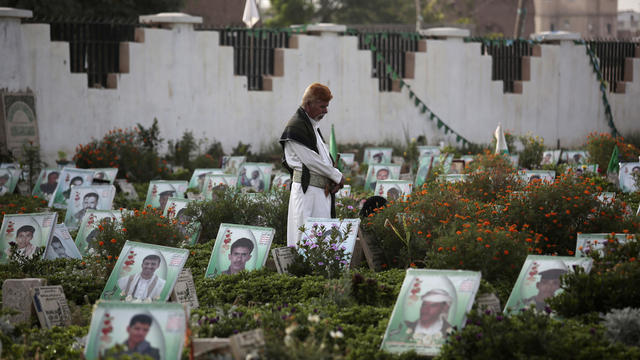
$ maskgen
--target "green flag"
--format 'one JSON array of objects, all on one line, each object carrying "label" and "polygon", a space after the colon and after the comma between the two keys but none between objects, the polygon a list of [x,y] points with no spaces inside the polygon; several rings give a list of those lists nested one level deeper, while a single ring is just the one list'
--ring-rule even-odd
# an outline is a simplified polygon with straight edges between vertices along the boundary
[{"label": "green flag", "polygon": [[329,148],[331,157],[333,158],[336,163],[337,167],[340,171],[342,171],[342,167],[341,163],[338,158],[338,153],[336,140],[335,137],[334,126],[332,123],[331,127],[331,131],[329,143]]},{"label": "green flag", "polygon": [[619,151],[617,145],[616,145],[613,150],[611,158],[608,165],[607,172],[607,173],[611,173],[618,172],[619,170],[619,164],[618,155]]}]

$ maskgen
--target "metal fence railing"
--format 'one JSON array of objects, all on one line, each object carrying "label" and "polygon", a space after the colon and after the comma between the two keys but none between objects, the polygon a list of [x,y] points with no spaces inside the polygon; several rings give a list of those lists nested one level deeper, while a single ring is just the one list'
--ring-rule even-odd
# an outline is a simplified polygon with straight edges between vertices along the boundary
[{"label": "metal fence railing", "polygon": [[283,31],[275,31],[267,29],[220,29],[220,45],[229,46],[233,46],[234,50],[233,53],[234,75],[247,76],[248,82],[248,90],[263,90],[263,76],[274,75],[274,54],[276,48],[289,48],[290,33]]},{"label": "metal fence railing", "polygon": [[600,68],[602,76],[607,83],[610,92],[616,92],[618,82],[624,81],[625,77],[625,59],[634,57],[638,48],[640,47],[640,43],[627,41],[603,40],[589,40],[585,42],[593,51],[598,58],[600,63]]},{"label": "metal fence railing", "polygon": [[492,80],[499,80],[503,81],[503,93],[513,93],[515,82],[523,80],[522,63],[523,57],[532,55],[532,50],[533,46],[531,42],[520,40],[504,40],[502,41],[482,41],[481,50],[481,55],[490,55],[492,58]]},{"label": "metal fence railing", "polygon": [[35,18],[28,22],[45,22],[50,24],[50,40],[68,42],[70,51],[70,72],[75,73],[87,73],[88,87],[107,87],[107,76],[111,73],[118,73],[120,69],[120,42],[134,42],[135,27],[141,26],[134,21],[122,20],[101,21],[81,19],[74,20],[64,19],[41,19]]},{"label": "metal fence railing", "polygon": [[[416,33],[390,33],[386,32],[382,33],[378,32],[374,33],[361,32],[357,32],[358,40],[358,49],[363,50],[370,50],[372,45],[376,47],[376,52],[372,52],[372,77],[378,78],[379,91],[385,92],[392,91],[393,81],[391,75],[387,73],[386,68],[389,64],[398,76],[405,77],[405,61],[407,52],[414,52],[418,50],[418,42],[420,35]],[[382,60],[376,55],[382,55]],[[365,41],[368,37],[369,41]]]}]

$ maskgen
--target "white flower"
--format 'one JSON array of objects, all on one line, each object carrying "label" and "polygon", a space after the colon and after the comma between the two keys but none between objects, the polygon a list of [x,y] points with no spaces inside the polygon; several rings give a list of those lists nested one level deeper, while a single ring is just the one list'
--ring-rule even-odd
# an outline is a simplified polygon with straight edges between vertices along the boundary
[{"label": "white flower", "polygon": [[[133,298],[132,295],[127,295],[124,301],[127,302],[132,302]],[[124,295],[124,294],[125,293],[121,294]]]},{"label": "white flower", "polygon": [[310,322],[317,323],[321,320],[320,319],[319,315],[313,315],[309,314],[308,317],[308,321]]},{"label": "white flower", "polygon": [[330,336],[335,339],[336,338],[343,338],[344,336],[344,335],[341,331],[337,330],[339,331],[330,331]]}]

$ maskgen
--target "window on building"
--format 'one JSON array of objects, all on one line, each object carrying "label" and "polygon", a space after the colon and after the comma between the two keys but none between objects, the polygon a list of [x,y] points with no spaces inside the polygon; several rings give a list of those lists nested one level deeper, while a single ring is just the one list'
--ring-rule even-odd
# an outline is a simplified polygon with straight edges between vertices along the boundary
[{"label": "window on building", "polygon": [[551,31],[555,31],[555,26],[552,22],[550,25],[550,29]]},{"label": "window on building", "polygon": [[612,31],[612,27],[611,24],[608,24],[606,25],[607,29],[607,34],[610,35],[611,35]]},{"label": "window on building", "polygon": [[566,29],[570,29],[570,24],[569,20],[565,20],[564,23],[564,28]]}]

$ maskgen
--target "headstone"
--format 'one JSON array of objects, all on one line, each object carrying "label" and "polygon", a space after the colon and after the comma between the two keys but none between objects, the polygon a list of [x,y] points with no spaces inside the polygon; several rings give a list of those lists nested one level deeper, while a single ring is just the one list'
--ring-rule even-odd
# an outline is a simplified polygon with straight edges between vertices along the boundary
[{"label": "headstone", "polygon": [[131,200],[139,200],[138,195],[133,185],[126,180],[122,179],[118,179],[117,178],[116,183],[124,194],[125,194],[126,199]]},{"label": "headstone", "polygon": [[362,246],[362,240],[358,237],[357,236],[356,240],[351,260],[350,266],[351,270],[356,268],[362,263],[364,256],[364,252]]},{"label": "headstone", "polygon": [[382,250],[375,242],[375,236],[366,233],[360,229],[359,234],[360,242],[367,262],[371,270],[377,271],[381,269],[384,261],[384,255]]},{"label": "headstone", "polygon": [[31,297],[31,289],[46,285],[46,280],[37,278],[27,278],[25,279],[8,279],[3,282],[2,291],[2,299],[3,309],[13,309],[20,312],[17,314],[9,316],[9,321],[15,324],[25,322],[29,322],[32,314],[34,313]]},{"label": "headstone", "polygon": [[279,274],[288,274],[287,269],[293,261],[294,257],[294,253],[292,248],[286,247],[282,247],[278,248],[271,249],[272,256],[275,263],[276,269]]},{"label": "headstone", "polygon": [[265,346],[264,333],[262,329],[257,329],[240,333],[230,337],[230,343],[233,355],[235,360],[245,360],[248,355],[256,353],[260,354],[263,350]]},{"label": "headstone", "polygon": [[190,268],[183,268],[178,277],[175,285],[171,294],[171,301],[177,302],[183,304],[189,305],[190,308],[198,308],[199,304],[197,296],[194,282],[192,274]]},{"label": "headstone", "polygon": [[23,146],[30,143],[35,146],[39,146],[39,140],[35,101],[35,95],[27,93],[18,93],[0,92],[0,147],[13,152],[14,156],[21,156],[23,152]]},{"label": "headstone", "polygon": [[234,359],[231,352],[230,341],[228,338],[195,338],[192,340],[193,348],[193,355],[195,360],[224,359]]},{"label": "headstone", "polygon": [[501,313],[502,311],[499,298],[493,293],[489,294],[484,293],[476,297],[475,303],[477,304],[478,311],[483,312],[481,311],[489,310],[495,314]]},{"label": "headstone", "polygon": [[70,325],[71,321],[70,311],[62,286],[58,285],[54,286],[48,286],[34,287],[31,291],[33,302],[38,318],[42,327],[49,329],[55,326],[61,327]]}]

